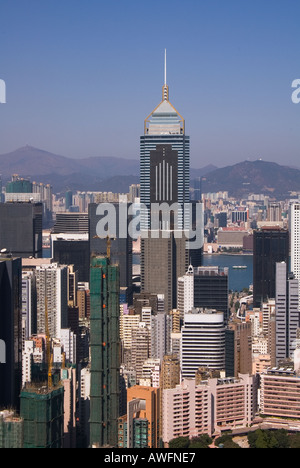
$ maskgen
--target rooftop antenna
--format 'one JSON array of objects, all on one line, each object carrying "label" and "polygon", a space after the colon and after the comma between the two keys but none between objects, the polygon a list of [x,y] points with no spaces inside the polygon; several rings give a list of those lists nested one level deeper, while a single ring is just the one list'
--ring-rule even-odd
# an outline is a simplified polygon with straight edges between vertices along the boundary
[{"label": "rooftop antenna", "polygon": [[164,66],[164,78],[163,95],[163,101],[169,101],[169,88],[167,84],[167,52],[165,48]]}]

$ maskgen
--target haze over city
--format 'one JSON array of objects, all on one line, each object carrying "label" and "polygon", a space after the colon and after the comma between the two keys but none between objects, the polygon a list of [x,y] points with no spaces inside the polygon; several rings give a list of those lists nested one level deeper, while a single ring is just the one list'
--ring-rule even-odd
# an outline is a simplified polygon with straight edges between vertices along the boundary
[{"label": "haze over city", "polygon": [[6,81],[8,102],[0,107],[1,137],[0,154],[6,153],[28,144],[61,155],[73,158],[103,156],[139,159],[139,137],[143,132],[143,121],[160,100],[163,81],[164,50],[167,49],[167,80],[170,90],[170,100],[186,119],[186,132],[191,138],[191,166],[199,168],[211,163],[220,167],[246,160],[262,159],[292,166],[299,166],[300,120],[300,105],[292,104],[292,81],[300,77],[299,54],[299,2],[257,1],[245,2],[235,1],[153,1],[151,5],[136,1],[127,2],[71,1],[1,0],[0,61],[0,78]]}]

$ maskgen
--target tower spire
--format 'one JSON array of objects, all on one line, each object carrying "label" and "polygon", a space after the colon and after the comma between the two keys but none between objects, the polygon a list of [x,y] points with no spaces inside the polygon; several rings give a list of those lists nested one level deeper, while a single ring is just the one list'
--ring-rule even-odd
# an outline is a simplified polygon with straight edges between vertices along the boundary
[{"label": "tower spire", "polygon": [[169,101],[169,88],[167,84],[167,52],[165,48],[164,66],[164,79],[163,94],[162,99],[163,97],[163,101]]},{"label": "tower spire", "polygon": [[166,87],[167,83],[167,61],[166,48],[165,50],[165,58],[164,73],[164,84]]}]

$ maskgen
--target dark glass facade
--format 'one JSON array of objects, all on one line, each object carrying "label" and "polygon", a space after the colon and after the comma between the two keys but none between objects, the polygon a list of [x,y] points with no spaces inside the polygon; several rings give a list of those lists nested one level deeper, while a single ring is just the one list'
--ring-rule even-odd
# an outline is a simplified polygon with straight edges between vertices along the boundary
[{"label": "dark glass facade", "polygon": [[275,297],[276,271],[276,262],[284,262],[289,264],[289,233],[287,230],[272,228],[263,228],[260,230],[254,231],[253,252],[253,307],[259,308],[263,302]]},{"label": "dark glass facade", "polygon": [[89,242],[82,240],[61,240],[59,239],[53,242],[53,255],[54,261],[62,265],[74,265],[74,270],[78,272],[78,282],[89,282],[90,268],[90,255]]},{"label": "dark glass facade", "polygon": [[[107,235],[109,235],[111,243],[110,249],[111,251],[111,264],[118,264],[120,271],[120,287],[124,288],[128,288],[128,302],[132,304],[132,239],[128,234],[128,225],[130,221],[130,217],[127,218],[127,225],[125,225],[126,235],[121,235],[121,231],[124,227],[120,228],[119,215],[119,204],[112,204],[112,206],[115,210],[116,218],[115,220],[116,224],[116,231],[115,233],[107,231]],[[97,223],[107,215],[97,215],[97,204],[89,204],[89,233],[90,255],[102,255],[106,256],[107,252],[107,238],[105,237],[100,238],[97,234]]]},{"label": "dark glass facade", "polygon": [[16,257],[27,258],[31,256],[37,258],[42,258],[42,229],[43,207],[42,203],[5,203],[0,205],[0,250],[6,249]]},{"label": "dark glass facade", "polygon": [[5,258],[0,253],[0,338],[2,345],[4,344],[5,357],[4,362],[0,362],[0,407],[11,407],[18,408],[19,404],[19,396],[21,388],[22,356],[22,317],[21,312],[22,302],[22,270],[21,259]]},{"label": "dark glass facade", "polygon": [[223,270],[216,267],[207,268],[203,267],[195,270],[194,279],[194,304],[195,308],[199,308],[214,309],[218,311],[224,312],[224,319],[227,320],[229,311],[228,302],[228,273],[227,269]]}]

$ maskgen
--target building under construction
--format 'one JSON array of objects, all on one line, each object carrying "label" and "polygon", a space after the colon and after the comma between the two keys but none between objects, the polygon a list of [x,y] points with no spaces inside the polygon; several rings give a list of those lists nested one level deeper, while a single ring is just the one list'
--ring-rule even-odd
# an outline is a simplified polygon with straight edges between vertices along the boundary
[{"label": "building under construction", "polygon": [[119,266],[110,264],[109,248],[108,257],[96,256],[91,258],[90,286],[91,318],[91,395],[90,428],[90,447],[117,446],[118,432],[119,402],[120,347],[119,314],[120,282]]},{"label": "building under construction", "polygon": [[0,411],[0,448],[13,449],[18,448],[22,449],[24,440],[24,426],[23,419],[18,416],[14,411],[9,410]]},{"label": "building under construction", "polygon": [[59,384],[50,388],[46,385],[41,387],[41,384],[27,384],[22,391],[20,396],[21,404],[20,414],[24,421],[24,448],[63,448],[64,420],[64,388]]}]

